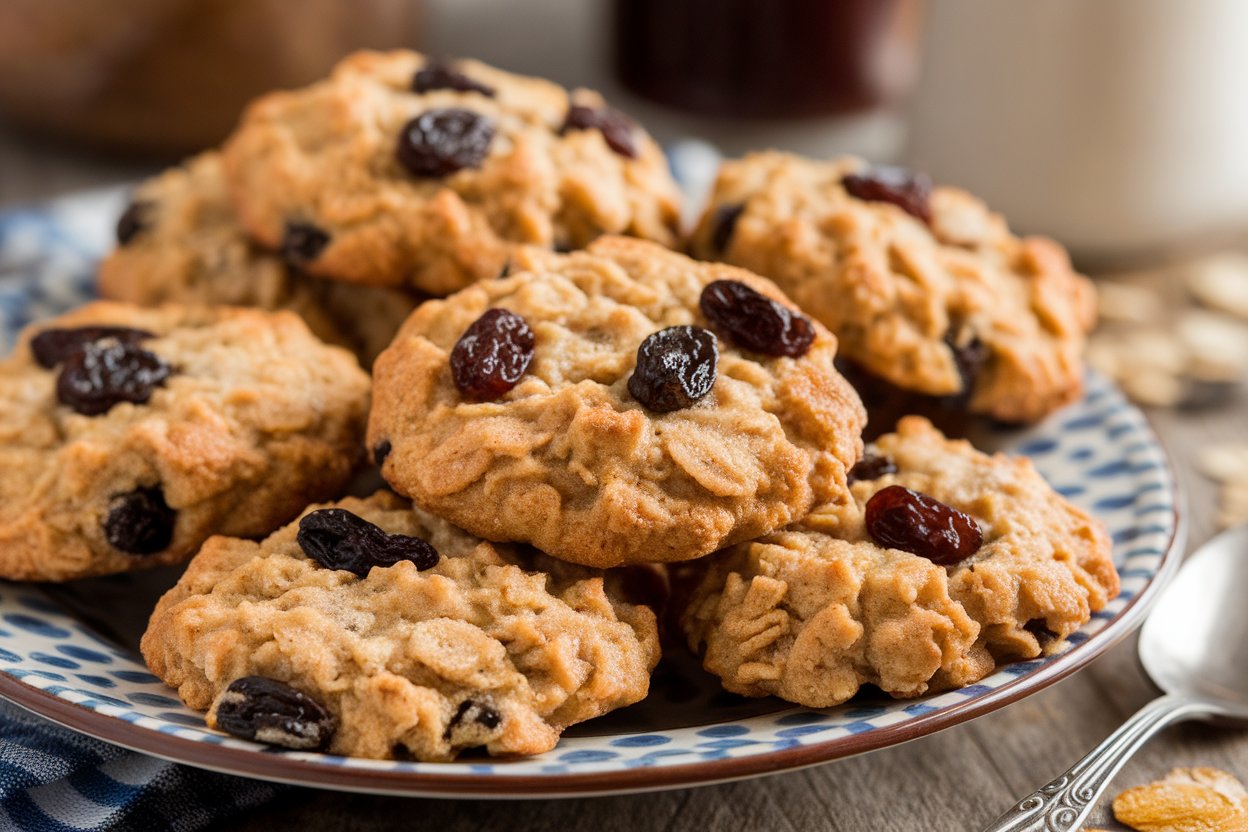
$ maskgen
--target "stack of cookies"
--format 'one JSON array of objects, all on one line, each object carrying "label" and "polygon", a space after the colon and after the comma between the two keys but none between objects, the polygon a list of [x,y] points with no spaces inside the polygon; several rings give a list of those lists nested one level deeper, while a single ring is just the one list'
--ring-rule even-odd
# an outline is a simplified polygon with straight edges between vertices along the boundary
[{"label": "stack of cookies", "polygon": [[[679,623],[662,650],[695,649],[728,691],[821,707],[841,704],[867,683],[902,698],[971,683],[1003,663],[1050,653],[1118,592],[1105,530],[1050,489],[1026,459],[985,455],[914,415],[866,445],[868,410],[847,375],[891,407],[1029,423],[1078,397],[1094,295],[1054,242],[1016,237],[974,198],[900,170],[764,153],[726,164],[708,210],[688,242],[677,233],[678,196],[661,152],[642,129],[595,96],[466,61],[449,64],[406,52],[351,56],[323,83],[256,101],[226,144],[140,187],[99,276],[104,301],[30,328],[0,374],[0,574],[20,580],[57,580],[191,560],[178,584],[159,601],[141,645],[148,666],[217,729],[279,746],[379,758],[451,759],[466,749],[525,755],[552,749],[565,727],[644,699],[660,653],[659,620]],[[345,496],[355,466],[375,466],[389,488],[366,497]]]}]

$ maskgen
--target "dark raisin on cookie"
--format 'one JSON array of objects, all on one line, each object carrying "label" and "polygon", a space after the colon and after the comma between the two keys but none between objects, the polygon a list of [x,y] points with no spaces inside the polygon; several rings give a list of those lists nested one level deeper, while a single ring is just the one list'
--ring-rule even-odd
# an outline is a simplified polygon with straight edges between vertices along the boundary
[{"label": "dark raisin on cookie", "polygon": [[731,241],[736,225],[746,206],[742,203],[722,206],[716,209],[712,222],[712,243],[716,251],[720,253],[725,252]]},{"label": "dark raisin on cookie", "polygon": [[973,555],[982,546],[982,534],[976,521],[968,515],[928,495],[897,485],[891,485],[879,491],[868,500],[865,510],[865,524],[868,532],[878,544],[927,558],[937,565],[953,565]]},{"label": "dark raisin on cookie", "polygon": [[675,326],[658,331],[647,337],[638,348],[636,366],[628,381],[628,389],[633,398],[653,412],[669,412],[689,407],[711,392],[717,376],[718,349],[715,335],[706,329],[693,326]]},{"label": "dark raisin on cookie", "polygon": [[235,679],[221,695],[216,708],[216,727],[228,733],[246,739],[297,750],[320,750],[327,746],[336,729],[336,721],[332,713],[313,698],[285,683],[264,677],[252,675]]},{"label": "dark raisin on cookie", "polygon": [[119,551],[137,555],[149,555],[164,551],[172,541],[177,517],[176,511],[168,506],[162,489],[158,486],[138,488],[115,498],[103,525],[106,538],[110,545]]},{"label": "dark raisin on cookie", "polygon": [[799,357],[805,354],[815,337],[815,328],[809,319],[738,281],[716,280],[706,286],[701,293],[700,308],[707,319],[738,345],[752,351],[774,356]]},{"label": "dark raisin on cookie", "polygon": [[392,450],[392,442],[388,439],[383,439],[376,443],[372,449],[372,453],[375,464],[379,467],[382,466]]},{"label": "dark raisin on cookie", "polygon": [[469,77],[465,74],[444,63],[431,61],[415,73],[412,83],[412,91],[419,93],[425,93],[434,90],[447,89],[462,92],[475,92],[492,98],[496,94],[494,89]]},{"label": "dark raisin on cookie", "polygon": [[317,259],[330,242],[330,234],[314,225],[306,222],[291,221],[286,224],[280,247],[280,254],[284,261],[295,266],[308,263]]},{"label": "dark raisin on cookie", "polygon": [[871,481],[876,480],[886,475],[896,473],[898,469],[894,461],[886,455],[880,455],[869,451],[864,454],[862,459],[849,470],[846,481],[850,484],[859,481]]},{"label": "dark raisin on cookie", "polygon": [[866,201],[880,201],[892,204],[924,222],[930,224],[932,216],[930,202],[932,187],[931,179],[924,174],[916,174],[902,167],[877,165],[862,173],[845,175],[842,180],[842,185],[851,196]]},{"label": "dark raisin on cookie", "polygon": [[39,333],[31,339],[30,346],[33,356],[40,366],[50,369],[63,362],[72,355],[80,351],[88,344],[106,340],[114,340],[120,343],[137,344],[146,339],[155,338],[154,334],[144,330],[120,326],[86,326],[84,327],[49,329]]},{"label": "dark raisin on cookie", "polygon": [[149,400],[155,388],[163,385],[172,372],[171,366],[158,356],[133,344],[112,340],[88,343],[65,360],[57,379],[56,390],[58,400],[79,414],[94,416],[105,413],[119,402],[142,404]]},{"label": "dark raisin on cookie", "polygon": [[445,736],[448,740],[456,730],[462,726],[471,725],[478,726],[488,731],[493,731],[502,723],[502,717],[498,710],[488,703],[471,699],[466,699],[459,704],[447,727]]},{"label": "dark raisin on cookie", "polygon": [[534,355],[536,338],[524,318],[506,309],[493,308],[488,310],[467,329],[454,346],[450,358],[453,381],[462,395],[474,401],[488,401],[497,399],[517,385],[526,371]]},{"label": "dark raisin on cookie", "polygon": [[959,392],[939,398],[939,405],[946,409],[960,411],[965,410],[969,405],[977,380],[990,356],[988,348],[981,339],[974,335],[967,336],[961,327],[950,329],[944,340],[952,355],[961,385]]},{"label": "dark raisin on cookie", "polygon": [[119,217],[116,226],[116,239],[119,246],[126,246],[140,233],[147,227],[147,219],[146,214],[154,207],[151,203],[143,201],[135,201],[130,204]]},{"label": "dark raisin on cookie", "polygon": [[968,395],[973,389],[976,381],[989,356],[987,346],[977,336],[973,336],[968,340],[960,344],[950,341],[950,345],[962,384],[963,393]]},{"label": "dark raisin on cookie", "polygon": [[569,108],[560,131],[561,135],[574,130],[599,130],[609,147],[617,154],[632,159],[637,158],[637,150],[634,138],[636,125],[629,117],[618,111],[609,108],[595,109],[587,106],[574,104]]},{"label": "dark raisin on cookie", "polygon": [[361,578],[365,577],[373,567],[389,567],[401,561],[411,561],[420,572],[438,565],[441,556],[434,547],[426,541],[416,537],[399,534],[389,534],[374,524],[345,509],[330,508],[312,511],[300,520],[296,541],[307,556],[326,568],[349,571]]},{"label": "dark raisin on cookie", "polygon": [[448,108],[427,111],[407,122],[400,132],[397,150],[398,159],[412,174],[424,177],[442,177],[466,168],[478,168],[488,154],[495,130],[493,122],[489,118],[471,110]]}]

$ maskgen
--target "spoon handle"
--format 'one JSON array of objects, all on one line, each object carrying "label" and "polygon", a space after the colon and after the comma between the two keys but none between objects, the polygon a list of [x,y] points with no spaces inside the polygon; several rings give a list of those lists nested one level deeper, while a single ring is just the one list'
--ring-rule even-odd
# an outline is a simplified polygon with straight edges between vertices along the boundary
[{"label": "spoon handle", "polygon": [[1107,785],[1134,752],[1159,730],[1174,722],[1209,713],[1211,709],[1207,704],[1186,697],[1167,695],[1153,701],[1138,711],[1097,747],[1063,774],[1019,802],[1011,809],[986,828],[983,832],[1065,832],[1079,829]]}]

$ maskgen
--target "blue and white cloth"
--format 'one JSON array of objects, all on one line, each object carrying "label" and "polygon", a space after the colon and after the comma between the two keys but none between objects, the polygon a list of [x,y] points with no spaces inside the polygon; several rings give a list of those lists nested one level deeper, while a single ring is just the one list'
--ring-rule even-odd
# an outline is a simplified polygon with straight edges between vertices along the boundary
[{"label": "blue and white cloth", "polygon": [[39,832],[111,832],[161,830],[172,832],[197,832],[227,820],[274,797],[282,787],[265,782],[233,777],[183,766],[123,749],[60,727],[0,699],[0,829]]}]

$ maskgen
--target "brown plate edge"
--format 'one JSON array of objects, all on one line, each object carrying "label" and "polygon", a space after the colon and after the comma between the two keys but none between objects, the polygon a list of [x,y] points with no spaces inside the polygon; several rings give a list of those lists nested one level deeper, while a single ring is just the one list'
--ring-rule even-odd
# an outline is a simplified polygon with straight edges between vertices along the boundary
[{"label": "brown plate edge", "polygon": [[1155,576],[1101,631],[1043,667],[1019,677],[982,696],[906,722],[821,743],[785,749],[764,754],[663,767],[643,767],[601,773],[535,775],[437,774],[367,770],[287,758],[279,752],[265,753],[208,744],[144,728],[89,709],[0,673],[0,696],[44,718],[97,739],[173,762],[222,773],[302,786],[397,796],[492,799],[598,796],[693,787],[788,772],[908,742],[986,715],[1066,678],[1108,651],[1137,629],[1162,587],[1171,579],[1181,563],[1187,532],[1184,498],[1169,449],[1147,421],[1144,426],[1161,449],[1174,494],[1173,531]]}]

